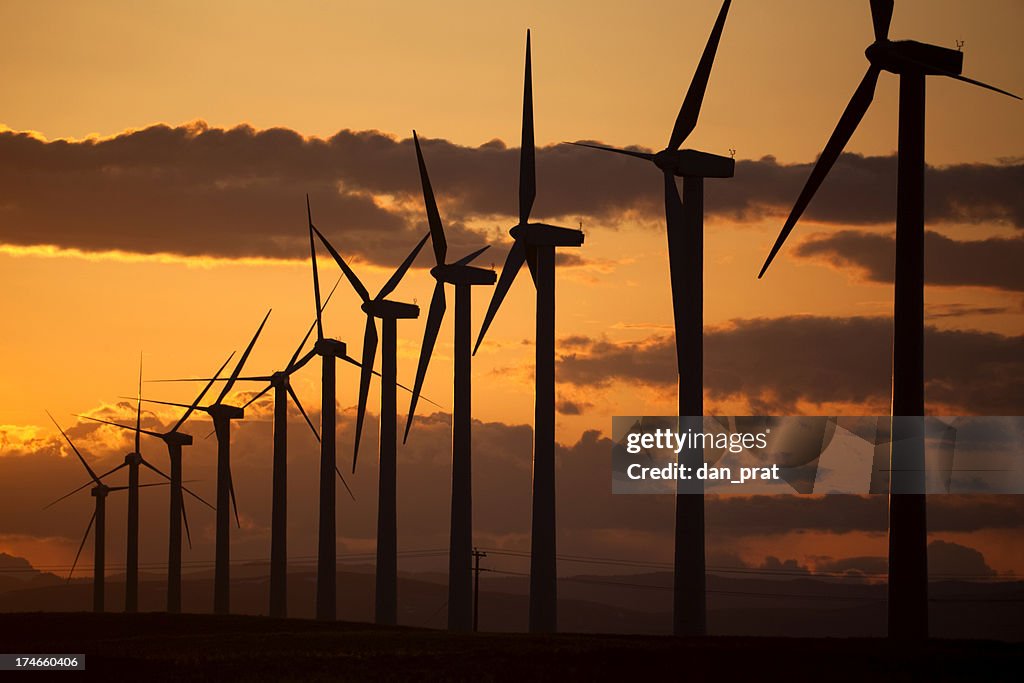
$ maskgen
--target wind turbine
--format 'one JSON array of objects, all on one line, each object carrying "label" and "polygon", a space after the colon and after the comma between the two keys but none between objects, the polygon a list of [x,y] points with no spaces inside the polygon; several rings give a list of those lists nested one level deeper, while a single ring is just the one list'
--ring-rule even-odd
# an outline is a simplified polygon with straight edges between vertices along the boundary
[{"label": "wind turbine", "polygon": [[[399,284],[430,235],[425,235],[373,299],[366,288],[328,240],[310,221],[310,230],[318,236],[363,302],[361,307],[366,316],[362,357],[353,464],[355,471],[370,381],[375,360],[378,341],[375,318],[382,320],[381,385],[378,515],[375,605],[375,620],[377,624],[394,625],[397,621],[397,413],[396,398],[397,376],[397,319],[416,319],[420,313],[417,305],[386,299]],[[325,400],[334,405],[333,366],[330,377],[330,396],[327,396],[328,376],[325,369]],[[318,297],[316,262],[314,253],[312,257],[314,266],[314,285]],[[333,516],[330,521],[333,540]],[[326,465],[321,463],[321,477]],[[333,501],[333,481],[330,493]]]},{"label": "wind turbine", "polygon": [[924,491],[924,380],[923,357],[924,309],[923,301],[924,269],[925,78],[931,75],[948,77],[1021,99],[1011,93],[961,75],[963,55],[960,51],[908,40],[892,41],[887,38],[894,5],[893,0],[870,0],[875,40],[865,51],[869,67],[811,173],[760,272],[761,279],[869,108],[880,73],[884,70],[899,76],[899,115],[892,397],[893,422],[890,461],[888,619],[889,637],[926,638],[928,631],[928,592],[926,502]]},{"label": "wind turbine", "polygon": [[471,419],[471,286],[495,284],[496,275],[493,271],[468,265],[488,247],[484,247],[451,264],[446,262],[447,246],[442,223],[416,132],[413,131],[425,206],[436,263],[430,271],[436,282],[428,313],[403,442],[408,438],[421,388],[446,309],[445,283],[455,285],[454,376],[453,396],[451,525],[449,555],[448,626],[450,630],[471,631],[473,626],[472,558],[472,488],[471,465],[472,448]]},{"label": "wind turbine", "polygon": [[160,439],[167,446],[170,463],[170,496],[167,595],[167,612],[173,614],[181,613],[181,575],[182,523],[184,522],[185,532],[190,549],[191,542],[182,492],[185,491],[208,507],[215,509],[206,501],[182,485],[182,455],[183,447],[193,445],[192,435],[178,431],[198,405],[234,355],[232,353],[205,387],[175,425],[168,432],[159,432],[142,429],[138,421],[135,427],[84,415],[76,415],[81,418],[136,432],[136,436],[141,433]]},{"label": "wind turbine", "polygon": [[[230,606],[230,521],[229,503],[234,510],[236,524],[240,527],[230,467],[230,421],[244,417],[244,410],[240,407],[225,404],[224,401],[237,380],[270,314],[269,310],[234,368],[217,399],[210,406],[196,406],[192,409],[207,413],[213,420],[218,445],[217,478],[214,609],[214,614],[228,614]],[[189,408],[185,404],[147,399],[147,402]]]},{"label": "wind turbine", "polygon": [[[735,161],[731,158],[679,147],[695,128],[731,0],[724,1],[691,82],[665,149],[653,154],[577,142],[572,144],[648,160],[661,170],[664,178],[665,208],[678,373],[678,414],[682,419],[693,418],[694,424],[679,427],[700,430],[703,425],[697,421],[703,414],[703,216],[704,178],[728,178],[734,176]],[[706,585],[704,503],[702,482],[681,482],[676,496],[675,547],[673,593],[673,632],[677,635],[702,635],[706,633]],[[679,453],[679,463],[695,470],[703,463],[704,455],[701,449],[688,449]],[[683,177],[683,200],[679,196],[675,176]]]},{"label": "wind turbine", "polygon": [[473,353],[477,352],[484,336],[524,261],[528,262],[536,288],[536,366],[535,375],[536,389],[534,443],[530,589],[530,632],[555,632],[557,625],[556,531],[555,516],[555,247],[580,247],[584,240],[582,231],[528,221],[536,193],[536,180],[530,35],[529,29],[527,35],[519,190],[519,222],[509,230],[514,243],[507,256],[483,322]]},{"label": "wind turbine", "polygon": [[105,542],[106,496],[113,491],[127,490],[127,486],[110,487],[101,480],[128,465],[122,463],[102,475],[97,476],[65,432],[48,411],[47,414],[69,444],[90,477],[89,482],[47,505],[44,510],[88,486],[93,483],[91,494],[95,499],[95,509],[84,534],[68,577],[69,582],[90,532],[95,524],[94,547],[93,595],[93,611],[97,613],[105,612]]},{"label": "wind turbine", "polygon": [[339,357],[351,363],[345,343],[325,336],[323,332],[322,314],[326,301],[322,306],[315,246],[314,231],[319,234],[312,221],[309,198],[307,194],[307,217],[316,319],[317,340],[311,353],[321,358],[321,419],[319,497],[318,549],[316,603],[316,618],[322,620],[334,620],[336,616],[336,586],[337,564],[335,473],[345,482],[337,466],[336,451],[336,427],[337,413],[336,390],[336,361]]}]

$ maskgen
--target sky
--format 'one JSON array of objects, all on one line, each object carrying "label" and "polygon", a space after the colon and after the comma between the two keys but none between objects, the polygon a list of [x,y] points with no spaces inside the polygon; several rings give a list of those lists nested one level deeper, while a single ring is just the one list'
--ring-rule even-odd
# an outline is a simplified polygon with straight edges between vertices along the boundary
[{"label": "sky", "polygon": [[[246,368],[263,373],[284,365],[313,317],[303,198],[309,192],[315,221],[374,292],[426,230],[410,132],[418,131],[454,256],[491,244],[478,265],[501,267],[514,223],[525,31],[532,29],[538,180],[534,219],[585,229],[585,247],[560,255],[557,302],[560,511],[566,551],[667,560],[671,500],[609,501],[613,515],[586,517],[582,499],[608,499],[606,461],[611,415],[674,413],[676,379],[659,174],[638,162],[559,144],[574,139],[661,149],[720,5],[712,0],[631,3],[376,3],[4,2],[0,10],[0,284],[5,318],[0,343],[0,482],[27,481],[11,500],[34,510],[76,485],[82,474],[44,415],[49,408],[97,460],[114,462],[128,445],[121,434],[75,422],[78,413],[128,420],[141,351],[147,379],[206,375],[244,346],[268,308],[273,314]],[[897,99],[897,77],[883,74],[870,112],[764,281],[755,276],[812,164],[867,66],[862,52],[872,38],[868,2],[736,1],[731,8],[698,126],[684,146],[737,158],[736,178],[707,181],[705,249],[705,400],[708,413],[884,414],[888,410]],[[1021,102],[947,79],[928,80],[926,286],[928,411],[935,414],[1020,414],[1024,365],[1024,198],[1024,137]],[[533,335],[531,285],[521,274],[474,361],[479,534],[494,545],[527,548]],[[757,567],[770,553],[808,567],[885,553],[884,503],[724,500],[709,503],[712,552]],[[903,2],[897,3],[890,35],[964,49],[964,74],[1024,94],[1024,61],[1018,36],[1024,5],[1013,0]],[[402,547],[432,547],[446,538],[446,413],[451,405],[451,322],[446,320],[426,381],[422,420],[399,452]],[[997,572],[1022,572],[1020,504],[1001,499],[935,503],[964,509],[969,523],[933,523],[932,538],[977,549]],[[44,565],[70,561],[88,516],[85,496],[28,521],[12,506],[0,511],[0,549]],[[262,406],[237,428],[240,479],[252,490],[269,489],[269,407]],[[374,432],[365,442],[352,517],[338,525],[343,547],[372,549]],[[325,314],[326,331],[359,355],[363,321],[354,292],[343,282]],[[240,504],[250,524],[236,536],[243,556],[266,553],[269,504],[258,495]],[[393,297],[426,306],[433,284],[426,248]],[[339,454],[349,452],[357,374],[339,372]],[[422,336],[422,319],[399,324],[399,375],[411,382]],[[840,519],[847,504],[867,506],[859,528],[809,527],[804,519],[817,505]],[[196,488],[213,497],[210,440],[196,446]],[[319,413],[316,371],[306,369],[294,382],[315,421]],[[294,462],[313,461],[316,446],[294,421]],[[188,401],[191,386],[149,384],[147,396]],[[175,411],[146,409],[151,428],[176,422]],[[776,509],[772,545],[752,521]],[[490,292],[474,291],[474,329],[482,318]],[[331,283],[339,271],[323,254],[320,277]],[[653,521],[639,530],[620,520],[632,514]],[[212,552],[212,538],[199,537],[196,556]],[[412,481],[433,481],[430,493],[412,493]],[[189,430],[202,437],[209,425],[197,419]],[[311,553],[312,534],[294,552]],[[142,549],[158,561],[160,543]]]}]

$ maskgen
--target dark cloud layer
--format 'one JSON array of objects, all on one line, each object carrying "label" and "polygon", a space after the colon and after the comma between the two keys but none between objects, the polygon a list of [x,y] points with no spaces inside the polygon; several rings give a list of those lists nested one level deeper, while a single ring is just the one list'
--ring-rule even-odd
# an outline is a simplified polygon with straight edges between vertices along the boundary
[{"label": "dark cloud layer", "polygon": [[[317,222],[340,242],[338,247],[378,263],[395,263],[423,229],[420,191],[411,142],[373,131],[342,131],[329,139],[305,138],[290,129],[215,128],[196,123],[175,127],[158,125],[106,139],[46,142],[27,134],[0,131],[0,242],[18,245],[49,244],[83,249],[239,257],[301,258],[304,253],[304,194],[311,193]],[[636,160],[558,144],[538,150],[539,189],[535,218],[588,217],[587,225],[613,226],[629,216],[660,220],[662,205],[657,170]],[[472,148],[440,140],[424,140],[424,150],[445,215],[451,224],[449,239],[457,251],[475,246],[486,237],[465,230],[464,221],[508,222],[516,206],[518,151],[496,141]],[[929,221],[1002,221],[1024,228],[1024,163],[1012,162],[1001,165],[962,165],[928,169]],[[895,158],[844,154],[809,210],[807,219],[846,224],[889,223],[894,216]],[[738,161],[735,179],[708,183],[708,215],[743,221],[785,213],[809,172],[810,164],[785,165],[770,157]]]},{"label": "dark cloud layer", "polygon": [[[773,319],[736,320],[730,327],[707,330],[704,337],[705,360],[704,387],[711,399],[748,398],[754,408],[771,413],[790,413],[798,402],[821,403],[842,402],[885,405],[890,394],[892,324],[889,318],[862,317],[844,318],[798,316]],[[947,407],[964,414],[1020,415],[1024,393],[1024,338],[973,331],[927,329],[925,346],[926,398],[930,405]],[[669,334],[627,344],[577,337],[560,341],[559,380],[582,386],[601,386],[616,381],[638,382],[646,385],[672,387],[677,380],[673,338]]]},{"label": "dark cloud layer", "polygon": [[[962,241],[954,240],[929,230],[925,237],[925,276],[927,284],[949,286],[982,286],[1024,292],[1024,238],[993,238],[975,241]],[[828,235],[817,235],[799,245],[795,253],[800,256],[811,258],[821,258],[839,267],[851,266],[861,269],[870,280],[890,284],[894,279],[895,241],[894,236],[851,230],[844,230]]]}]

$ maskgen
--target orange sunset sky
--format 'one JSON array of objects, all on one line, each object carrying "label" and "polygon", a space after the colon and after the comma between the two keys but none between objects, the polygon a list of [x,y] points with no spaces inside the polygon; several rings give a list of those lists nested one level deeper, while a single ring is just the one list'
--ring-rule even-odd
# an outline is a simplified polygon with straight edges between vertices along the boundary
[{"label": "orange sunset sky", "polygon": [[[623,3],[307,2],[5,2],[0,5],[0,288],[4,331],[0,338],[0,489],[0,550],[48,567],[69,563],[90,512],[87,494],[42,514],[34,512],[84,479],[43,412],[51,410],[89,457],[114,464],[129,445],[123,434],[75,422],[74,412],[128,420],[141,350],[147,378],[207,375],[248,340],[268,307],[274,311],[246,369],[269,373],[287,360],[313,315],[303,197],[309,192],[316,222],[374,292],[426,229],[410,135],[418,130],[454,256],[490,243],[477,265],[502,264],[516,203],[525,31],[532,28],[538,179],[534,219],[585,229],[587,242],[557,270],[561,551],[670,560],[671,500],[628,501],[606,520],[592,497],[608,500],[607,443],[613,415],[674,413],[675,380],[666,248],[658,173],[641,163],[557,144],[581,139],[661,149],[720,6],[717,0]],[[736,178],[708,181],[705,250],[705,377],[707,413],[885,414],[887,408],[898,81],[884,73],[871,108],[835,170],[763,282],[755,276],[790,206],[868,64],[862,53],[873,35],[867,1],[735,0],[730,11],[698,126],[684,146],[724,155],[736,150]],[[927,82],[928,230],[929,411],[942,414],[1020,414],[1024,365],[1024,135],[1022,102],[949,80]],[[482,544],[527,548],[534,289],[521,273],[474,361],[477,483],[476,518]],[[761,508],[738,500],[710,502],[711,558],[758,565],[770,554],[815,569],[839,558],[885,554],[884,501],[873,502],[859,527],[840,528],[849,515],[839,502],[816,529],[780,512],[776,527],[744,532]],[[899,0],[890,35],[952,47],[963,40],[964,74],[1024,94],[1023,4],[1015,0]],[[447,540],[447,410],[451,405],[451,318],[447,318],[423,390],[444,409],[422,404],[409,446],[399,450],[401,548],[443,547]],[[938,501],[932,537],[974,548],[993,572],[1023,572],[1021,504],[1005,496],[976,511],[971,501]],[[236,557],[263,557],[269,539],[269,407],[266,403],[236,428],[239,505],[244,517]],[[355,483],[359,502],[341,512],[342,548],[372,551],[377,389],[372,389],[368,437]],[[432,285],[428,247],[392,298],[421,304],[423,318],[399,324],[399,379],[412,382]],[[293,486],[294,524],[315,523],[313,503],[295,498],[315,476],[315,442],[293,421]],[[326,312],[326,330],[359,356],[363,321],[354,292],[343,282]],[[185,467],[197,490],[213,498],[213,444],[205,418],[188,424],[198,443]],[[349,462],[357,374],[339,370],[339,462]],[[310,367],[293,380],[306,408],[319,419],[318,372]],[[212,554],[212,516],[195,511],[199,537],[192,557]],[[191,386],[150,384],[143,391],[154,398],[190,401]],[[156,536],[166,525],[163,492],[144,497]],[[175,410],[145,410],[144,420],[152,429],[177,419]],[[474,334],[490,297],[485,287],[474,291]],[[290,541],[298,554],[312,553],[314,532]],[[154,563],[166,552],[161,539],[142,548]],[[322,283],[340,274],[328,257],[320,261]],[[112,522],[110,553],[119,558],[121,538]],[[163,466],[163,445],[155,443],[148,458]],[[975,514],[974,526],[949,521]]]}]

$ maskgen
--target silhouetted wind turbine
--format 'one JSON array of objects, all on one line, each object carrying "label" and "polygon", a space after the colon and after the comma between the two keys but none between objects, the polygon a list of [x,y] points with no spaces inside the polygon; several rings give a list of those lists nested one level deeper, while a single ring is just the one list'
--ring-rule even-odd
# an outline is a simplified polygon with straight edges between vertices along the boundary
[{"label": "silhouetted wind turbine", "polygon": [[928,632],[927,539],[924,456],[924,381],[923,358],[924,308],[923,302],[924,270],[925,77],[931,75],[946,76],[1020,99],[1016,95],[961,75],[963,54],[959,51],[913,41],[890,41],[888,35],[894,4],[892,0],[870,0],[875,39],[865,52],[870,64],[811,173],[760,272],[762,277],[858,126],[871,103],[879,74],[884,70],[900,76],[899,107],[898,163],[892,390],[892,431],[889,521],[888,627],[890,637],[925,638]]},{"label": "silhouetted wind turbine", "polygon": [[530,32],[527,31],[519,193],[519,222],[509,230],[515,241],[507,256],[487,311],[474,349],[475,353],[524,261],[528,262],[536,288],[536,368],[535,372],[536,392],[534,436],[530,590],[530,632],[554,632],[557,627],[556,523],[555,512],[555,247],[580,247],[584,240],[582,231],[528,221],[536,193],[536,182]]},{"label": "silhouetted wind turbine", "polygon": [[455,288],[454,377],[453,396],[451,525],[449,555],[448,626],[451,630],[471,631],[473,627],[472,559],[471,396],[471,286],[495,284],[496,274],[491,270],[468,265],[488,247],[484,247],[451,264],[446,262],[447,246],[442,223],[416,133],[413,131],[425,206],[436,263],[430,271],[436,282],[428,313],[415,382],[411,399],[404,440],[408,438],[421,388],[446,309],[445,284],[453,284]]},{"label": "silhouetted wind turbine", "polygon": [[125,612],[134,613],[138,608],[138,564],[139,542],[139,467],[144,466],[169,481],[172,478],[151,464],[142,456],[140,447],[141,427],[141,407],[142,363],[140,354],[139,379],[139,387],[137,399],[137,416],[135,429],[134,450],[125,456],[124,464],[128,467],[129,478],[128,489],[128,504],[126,558]]},{"label": "silhouetted wind turbine", "polygon": [[233,352],[207,384],[171,430],[163,432],[141,429],[139,424],[133,427],[85,415],[76,415],[78,417],[128,430],[158,438],[167,446],[170,463],[170,495],[167,594],[167,613],[178,614],[181,610],[181,575],[182,523],[184,522],[185,532],[190,549],[191,542],[183,496],[183,491],[188,493],[208,507],[216,509],[206,501],[182,485],[182,452],[184,446],[193,445],[192,435],[178,431],[198,405],[234,355]]},{"label": "silhouetted wind turbine", "polygon": [[[397,320],[418,318],[419,306],[386,299],[398,285],[429,237],[425,235],[373,299],[366,288],[327,239],[310,221],[310,226],[333,257],[363,302],[361,307],[366,317],[361,363],[361,371],[353,463],[353,472],[356,466],[370,380],[375,359],[378,339],[374,318],[382,319],[381,386],[378,516],[375,607],[375,620],[377,624],[392,625],[397,622],[397,418],[396,396],[397,378]],[[332,371],[331,382],[331,396],[324,399],[334,402]],[[314,282],[316,286],[315,254],[313,254]]]},{"label": "silhouetted wind turbine", "polygon": [[[705,177],[724,178],[733,177],[735,162],[731,158],[679,147],[695,128],[731,0],[725,0],[684,99],[666,148],[655,155],[585,143],[573,144],[649,160],[663,172],[665,208],[678,370],[678,416],[697,418],[703,415],[703,368],[702,359],[703,303],[703,182]],[[677,635],[702,635],[706,633],[706,582],[704,505],[702,481],[680,482],[680,492],[676,495],[675,550],[673,593],[673,632]],[[703,463],[703,452],[697,448],[680,452],[679,463],[695,469]],[[683,201],[679,197],[675,176],[683,177]],[[699,431],[703,424],[687,425]]]},{"label": "silhouetted wind turbine", "polygon": [[45,510],[93,483],[91,494],[95,499],[95,509],[84,534],[68,576],[69,582],[90,532],[95,524],[94,547],[93,595],[93,612],[102,613],[105,609],[105,541],[106,497],[111,491],[127,490],[127,486],[110,487],[102,482],[104,478],[127,466],[124,462],[98,477],[65,432],[48,411],[47,414],[69,444],[90,477],[89,482],[47,505]]},{"label": "silhouetted wind turbine", "polygon": [[[223,403],[237,380],[270,314],[269,310],[234,368],[228,380],[214,403],[208,406],[196,406],[192,409],[205,412],[213,419],[218,444],[217,477],[214,607],[214,614],[228,614],[230,607],[230,519],[229,504],[233,507],[236,523],[240,527],[230,467],[230,421],[244,417],[244,409]],[[186,404],[146,399],[152,403],[189,408]]]},{"label": "silhouetted wind turbine", "polygon": [[[306,198],[308,230],[316,319],[317,340],[311,353],[321,357],[321,420],[319,498],[318,547],[316,602],[316,618],[322,620],[334,620],[336,616],[336,585],[337,563],[335,473],[345,482],[337,466],[336,449],[336,430],[337,412],[336,389],[336,362],[338,358],[358,364],[348,357],[346,343],[325,336],[323,332],[322,313],[326,302],[322,306],[314,236],[314,231],[319,234],[312,221],[308,194]],[[356,441],[358,449],[358,428]]]}]

